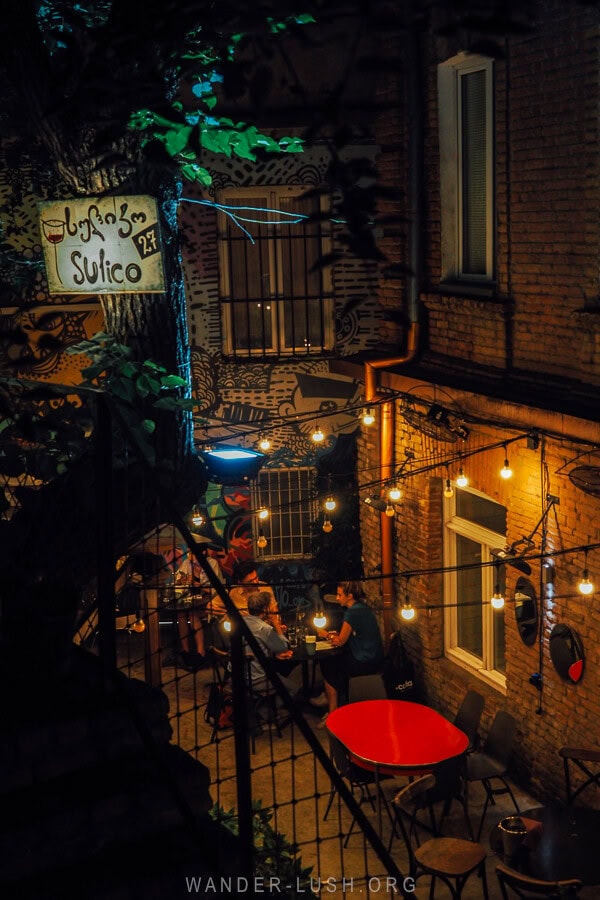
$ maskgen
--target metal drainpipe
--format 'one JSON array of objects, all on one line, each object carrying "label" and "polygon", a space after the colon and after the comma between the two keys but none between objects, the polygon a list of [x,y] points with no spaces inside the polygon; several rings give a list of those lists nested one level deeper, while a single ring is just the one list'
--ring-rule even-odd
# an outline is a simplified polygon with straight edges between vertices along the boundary
[{"label": "metal drainpipe", "polygon": [[[366,404],[379,398],[377,371],[381,369],[400,366],[414,360],[420,347],[419,298],[422,264],[422,185],[423,133],[420,48],[418,29],[409,29],[405,32],[404,53],[407,65],[407,102],[409,145],[409,167],[408,190],[410,220],[409,237],[409,265],[410,273],[407,277],[407,311],[410,324],[404,355],[367,361],[364,368],[365,396]],[[387,639],[393,628],[393,617],[395,602],[393,571],[393,550],[394,518],[381,513],[380,519],[381,567],[381,591],[383,604],[384,632]],[[394,472],[394,453],[395,407],[394,402],[385,402],[381,405],[380,426],[380,476],[382,481],[389,479]]]}]

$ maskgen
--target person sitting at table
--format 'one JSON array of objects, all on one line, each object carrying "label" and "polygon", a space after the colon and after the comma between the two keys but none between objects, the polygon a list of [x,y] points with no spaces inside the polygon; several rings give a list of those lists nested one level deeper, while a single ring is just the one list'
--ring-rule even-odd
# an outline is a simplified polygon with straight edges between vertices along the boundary
[{"label": "person sitting at table", "polygon": [[[230,589],[229,595],[234,604],[243,615],[248,615],[248,599],[250,595],[258,590],[268,593],[270,599],[267,620],[279,635],[283,636],[285,632],[276,598],[271,587],[260,580],[256,567],[256,563],[249,559],[240,562],[233,567],[232,578],[233,585]],[[215,597],[211,603],[211,611],[217,615],[226,615],[227,611],[221,597]]]},{"label": "person sitting at table", "polygon": [[[274,628],[270,623],[272,592],[265,590],[256,590],[246,595],[245,601],[247,608],[245,623],[267,656],[274,658],[275,664],[281,679],[292,697],[299,693],[300,687],[287,674],[293,652],[289,647],[287,639]],[[268,686],[268,681],[264,671],[258,660],[253,657],[250,660],[250,678],[253,688],[264,692]],[[278,661],[285,661],[284,665],[277,665]]]},{"label": "person sitting at table", "polygon": [[[350,676],[372,674],[381,670],[383,664],[384,652],[383,642],[378,622],[374,613],[364,602],[364,593],[360,581],[348,581],[337,584],[336,600],[344,610],[343,620],[339,632],[328,632],[324,629],[316,629],[319,637],[328,638],[333,647],[344,647],[344,652],[340,655],[325,657],[320,661],[326,695],[329,703],[328,712],[333,712],[338,706],[347,701],[348,685]],[[328,714],[327,712],[321,721],[324,726]]]}]

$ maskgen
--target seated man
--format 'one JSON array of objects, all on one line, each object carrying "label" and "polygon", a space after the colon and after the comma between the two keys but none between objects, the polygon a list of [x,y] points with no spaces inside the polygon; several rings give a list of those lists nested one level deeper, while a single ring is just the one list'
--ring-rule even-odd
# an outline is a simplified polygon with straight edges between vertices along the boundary
[{"label": "seated man", "polygon": [[[339,633],[329,632],[323,629],[316,629],[319,637],[328,638],[334,647],[344,647],[344,654],[321,659],[321,667],[325,691],[329,704],[328,712],[335,710],[340,702],[346,702],[349,678],[354,675],[371,674],[382,670],[384,655],[383,642],[378,622],[374,613],[364,602],[364,594],[361,583],[357,581],[350,581],[337,584],[336,600],[344,609],[343,621]],[[328,714],[321,720],[324,726]]]},{"label": "seated man", "polygon": [[[265,590],[255,590],[247,595],[246,601],[247,607],[246,624],[264,652],[266,656],[273,657],[277,660],[289,660],[293,654],[285,637],[276,631],[269,621],[272,593]],[[259,691],[267,690],[269,683],[262,666],[257,659],[251,657],[249,668],[249,675],[253,688]],[[299,693],[299,686],[288,676],[281,673],[280,677],[292,697]]]},{"label": "seated man", "polygon": [[[229,592],[230,598],[243,615],[248,615],[248,599],[250,595],[258,590],[265,592],[269,595],[269,603],[267,620],[279,635],[283,635],[285,630],[282,623],[276,598],[271,587],[260,581],[256,568],[256,563],[251,560],[243,560],[234,567],[232,575],[232,586]],[[211,603],[211,611],[217,615],[226,615],[227,611],[223,602],[220,597],[215,597]]]}]

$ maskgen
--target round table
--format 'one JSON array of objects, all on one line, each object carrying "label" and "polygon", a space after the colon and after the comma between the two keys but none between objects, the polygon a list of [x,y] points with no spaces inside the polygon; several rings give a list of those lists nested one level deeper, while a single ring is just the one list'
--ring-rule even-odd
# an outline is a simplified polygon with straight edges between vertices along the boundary
[{"label": "round table", "polygon": [[[528,834],[514,856],[505,861],[507,865],[529,876],[549,881],[578,878],[586,885],[600,884],[600,855],[598,848],[600,837],[600,810],[578,807],[568,807],[549,805],[528,810],[520,814],[528,829]],[[490,844],[496,855],[503,856],[502,838],[497,824],[490,833]],[[540,822],[540,828],[533,824]]]}]

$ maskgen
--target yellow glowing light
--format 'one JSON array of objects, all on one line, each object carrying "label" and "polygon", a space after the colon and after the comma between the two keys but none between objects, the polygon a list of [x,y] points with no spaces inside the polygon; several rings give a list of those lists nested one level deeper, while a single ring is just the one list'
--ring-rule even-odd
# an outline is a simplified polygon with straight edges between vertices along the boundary
[{"label": "yellow glowing light", "polygon": [[335,510],[337,504],[336,503],[335,499],[331,496],[330,496],[326,499],[325,503],[325,507],[328,511],[332,511]]},{"label": "yellow glowing light", "polygon": [[375,422],[375,417],[372,408],[367,408],[364,412],[362,418],[363,424],[366,426],[370,426]]}]

